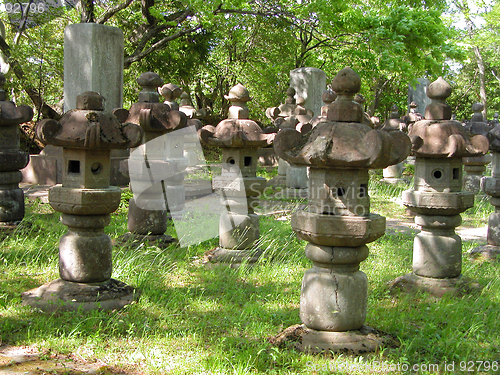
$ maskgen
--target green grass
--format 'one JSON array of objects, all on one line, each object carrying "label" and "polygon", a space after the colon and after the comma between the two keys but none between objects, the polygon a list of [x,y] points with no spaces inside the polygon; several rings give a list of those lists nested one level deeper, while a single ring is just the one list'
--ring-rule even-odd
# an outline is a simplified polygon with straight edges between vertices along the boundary
[{"label": "green grass", "polygon": [[[395,366],[406,364],[445,364],[454,362],[458,374],[461,361],[500,361],[500,321],[497,314],[500,309],[500,264],[472,262],[464,255],[462,272],[482,285],[481,293],[459,298],[446,297],[438,300],[424,294],[389,294],[387,283],[411,270],[413,236],[405,233],[386,235],[369,245],[370,255],[360,266],[369,279],[367,325],[397,337],[402,345],[361,357],[341,355],[307,355],[290,348],[275,348],[266,340],[290,326],[301,323],[298,314],[301,282],[304,271],[312,266],[304,255],[305,242],[298,240],[290,229],[290,216],[277,220],[270,217],[261,217],[259,247],[265,251],[260,263],[254,267],[226,268],[208,268],[202,264],[203,254],[219,244],[217,238],[185,249],[174,244],[164,250],[154,246],[114,249],[114,277],[140,289],[142,299],[120,311],[63,313],[46,314],[21,305],[21,293],[58,277],[58,240],[67,229],[59,222],[59,215],[46,204],[29,201],[25,219],[17,231],[0,241],[0,335],[3,345],[35,345],[49,358],[51,354],[67,354],[90,362],[101,361],[112,367],[131,374],[241,374],[256,373],[279,374],[330,374],[334,366],[357,365],[360,370],[336,371],[340,374],[374,374],[382,372],[368,371],[360,364]],[[371,182],[371,211],[390,217],[408,218],[398,199],[406,186]],[[463,215],[466,225],[485,225],[491,208],[485,199],[477,199],[478,204]],[[126,232],[126,198],[105,231],[114,239]],[[479,243],[463,241],[464,254]],[[167,232],[175,235],[172,226]]]}]

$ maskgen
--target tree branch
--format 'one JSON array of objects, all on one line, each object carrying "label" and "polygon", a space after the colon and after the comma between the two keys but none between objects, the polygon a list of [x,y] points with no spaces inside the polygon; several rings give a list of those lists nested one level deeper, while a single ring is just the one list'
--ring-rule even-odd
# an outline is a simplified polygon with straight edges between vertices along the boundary
[{"label": "tree branch", "polygon": [[133,0],[126,0],[126,1],[115,6],[109,9],[101,15],[101,17],[95,22],[99,24],[103,24],[106,22],[113,16],[120,11],[126,9],[131,4]]},{"label": "tree branch", "polygon": [[180,31],[174,34],[167,36],[163,38],[159,41],[155,43],[150,47],[140,52],[134,54],[125,58],[124,65],[125,68],[129,68],[132,63],[137,62],[141,60],[149,54],[161,48],[169,42],[185,35],[192,33],[201,28],[201,25]]}]

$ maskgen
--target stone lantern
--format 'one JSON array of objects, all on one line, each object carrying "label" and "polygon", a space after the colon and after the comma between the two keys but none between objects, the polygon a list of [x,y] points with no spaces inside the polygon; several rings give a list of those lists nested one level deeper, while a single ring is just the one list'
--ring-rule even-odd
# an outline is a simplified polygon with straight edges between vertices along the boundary
[{"label": "stone lantern", "polygon": [[421,120],[425,118],[418,112],[417,111],[418,106],[413,100],[409,105],[409,112],[404,116],[402,120],[406,125],[407,130],[416,122]]},{"label": "stone lantern", "polygon": [[409,154],[411,145],[409,138],[403,132],[375,130],[363,123],[364,117],[363,108],[353,98],[360,89],[361,81],[357,73],[348,67],[337,74],[332,83],[332,88],[338,95],[327,111],[327,121],[320,123],[306,136],[292,129],[284,129],[276,135],[274,146],[277,154],[291,163],[309,166],[309,194],[307,208],[294,212],[291,222],[292,228],[299,238],[308,242],[305,249],[306,256],[314,265],[304,274],[300,300],[300,317],[305,326],[299,349],[309,351],[351,351],[357,353],[376,350],[383,342],[366,336],[372,330],[364,325],[367,307],[367,279],[365,274],[359,270],[359,264],[368,257],[369,250],[366,245],[382,236],[385,231],[385,218],[370,212],[370,199],[368,193],[369,169],[378,169],[400,162]]},{"label": "stone lantern", "polygon": [[[129,202],[128,221],[128,227],[129,233],[121,237],[120,242],[130,241],[134,243],[148,241],[160,247],[164,247],[173,242],[173,237],[164,234],[168,224],[168,208],[174,211],[182,210],[184,203],[183,172],[187,165],[187,161],[183,156],[183,137],[173,137],[173,131],[183,128],[187,121],[185,114],[175,110],[171,110],[169,105],[159,102],[159,95],[157,89],[164,82],[156,73],[148,72],[143,74],[136,80],[143,90],[139,93],[139,101],[131,106],[127,122],[139,125],[143,128],[144,134],[141,146],[131,151],[128,167],[131,189],[135,196]],[[169,202],[167,203],[164,192]]]},{"label": "stone lantern", "polygon": [[179,110],[179,105],[176,101],[181,95],[182,91],[181,88],[174,84],[170,83],[168,83],[159,88],[158,91],[165,99],[164,104],[165,104],[169,105],[172,110]]},{"label": "stone lantern", "polygon": [[[485,155],[466,157],[463,158],[464,170],[463,183],[464,189],[478,195],[480,191],[480,183],[487,165],[491,162],[491,154],[485,154]],[[471,136],[480,134],[483,135],[487,135],[492,128],[484,121],[482,113],[484,107],[483,103],[473,103],[472,108],[473,114],[469,123],[465,126]]]},{"label": "stone lantern", "polygon": [[438,297],[446,293],[455,294],[467,289],[468,285],[461,276],[462,254],[461,238],[455,233],[455,228],[461,224],[460,213],[474,205],[474,193],[462,190],[462,158],[483,155],[488,151],[488,140],[483,134],[470,137],[460,122],[451,120],[451,107],[444,101],[451,93],[451,86],[440,77],[429,85],[426,95],[433,100],[426,108],[424,120],[417,121],[410,129],[408,134],[412,141],[412,149],[416,157],[414,184],[413,189],[404,191],[402,197],[404,205],[415,214],[415,223],[422,229],[415,237],[413,248],[413,273],[400,277],[393,282],[393,287],[398,287],[404,290],[422,289]]},{"label": "stone lantern", "polygon": [[24,195],[22,189],[19,188],[19,183],[22,179],[22,174],[19,170],[23,168],[28,164],[29,158],[29,154],[20,150],[20,141],[19,124],[32,120],[33,112],[29,106],[23,105],[17,106],[12,102],[7,99],[6,91],[4,91],[5,79],[4,75],[0,72],[0,231],[14,229],[24,216]]},{"label": "stone lantern", "polygon": [[36,135],[42,142],[63,148],[63,166],[62,185],[56,185],[49,190],[49,203],[56,211],[61,212],[61,222],[68,227],[68,232],[61,237],[59,245],[59,279],[27,292],[23,293],[23,302],[46,311],[62,310],[115,309],[120,308],[138,298],[134,288],[112,278],[112,243],[104,228],[110,223],[110,214],[117,209],[120,203],[121,192],[118,187],[110,186],[110,153],[112,149],[122,149],[139,146],[143,133],[138,125],[127,123],[122,125],[112,113],[104,111],[104,98],[95,92],[85,92],[77,97],[77,109],[68,111],[59,122],[52,120],[42,120],[36,127]]},{"label": "stone lantern", "polygon": [[[404,167],[403,162],[401,162],[394,165],[391,165],[383,169],[383,177],[382,181],[386,182],[391,184],[404,183],[403,174]],[[399,108],[395,104],[391,108],[391,112],[389,117],[384,123],[381,130],[390,131],[402,131],[405,127],[400,119]]]},{"label": "stone lantern", "polygon": [[203,143],[222,148],[222,174],[213,178],[213,188],[220,193],[223,206],[229,210],[221,215],[219,226],[219,248],[215,249],[208,257],[211,262],[238,266],[243,262],[254,263],[258,258],[260,251],[252,249],[259,236],[259,216],[254,213],[254,206],[266,186],[266,178],[256,177],[257,163],[257,152],[259,148],[272,144],[275,134],[264,134],[259,126],[253,121],[248,119],[249,113],[246,103],[251,100],[247,89],[239,83],[229,91],[229,95],[225,96],[231,103],[229,110],[228,119],[222,121],[215,127],[208,125],[199,130],[199,137]]},{"label": "stone lantern", "polygon": [[483,177],[481,181],[481,188],[484,192],[491,197],[490,202],[494,207],[494,212],[490,214],[488,223],[487,238],[487,244],[475,248],[471,250],[470,254],[473,258],[481,256],[489,260],[497,260],[500,254],[500,124],[497,124],[493,129],[488,132],[487,136],[489,140],[489,149],[492,154],[492,172],[491,177]]}]

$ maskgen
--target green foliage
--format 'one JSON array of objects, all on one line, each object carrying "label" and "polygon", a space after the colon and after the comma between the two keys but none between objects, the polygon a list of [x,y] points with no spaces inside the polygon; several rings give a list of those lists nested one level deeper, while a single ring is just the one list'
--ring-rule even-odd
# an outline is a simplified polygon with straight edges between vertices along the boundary
[{"label": "green foliage", "polygon": [[[126,60],[145,51],[152,50],[130,65],[126,64],[124,94],[125,107],[136,101],[138,89],[135,79],[144,71],[155,71],[167,82],[175,83],[197,98],[201,106],[210,108],[215,117],[209,120],[212,124],[225,117],[228,105],[223,96],[238,82],[246,86],[254,98],[249,104],[251,117],[266,125],[265,109],[284,101],[289,79],[289,71],[297,67],[310,66],[324,69],[329,81],[342,67],[349,66],[358,71],[363,80],[362,93],[367,99],[367,110],[384,118],[392,104],[397,103],[401,109],[406,107],[407,86],[416,76],[441,74],[445,58],[454,57],[459,49],[452,40],[453,32],[440,18],[446,2],[440,0],[421,2],[406,0],[394,5],[377,0],[340,2],[275,0],[269,2],[232,0],[224,3],[209,1],[192,0],[182,3],[165,0],[156,0],[148,10],[154,21],[154,28],[144,18],[141,2],[134,0],[131,5],[116,13],[105,24],[119,27],[124,31]],[[61,17],[25,31],[20,43],[12,48],[26,75],[29,85],[40,89],[49,104],[56,104],[62,97],[62,33],[66,25],[77,21],[79,16],[76,10],[69,10]],[[108,9],[121,3],[117,0],[96,4],[96,18],[103,16]],[[27,86],[13,80],[13,90],[19,98],[24,98],[20,91]],[[144,31],[155,29],[162,30],[149,39],[143,39]],[[11,43],[16,30],[11,29],[6,41]]]}]

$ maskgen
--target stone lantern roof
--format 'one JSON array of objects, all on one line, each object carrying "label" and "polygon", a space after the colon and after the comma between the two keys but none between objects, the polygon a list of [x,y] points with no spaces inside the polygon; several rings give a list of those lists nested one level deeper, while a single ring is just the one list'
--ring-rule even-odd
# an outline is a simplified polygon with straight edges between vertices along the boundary
[{"label": "stone lantern roof", "polygon": [[225,96],[227,100],[230,100],[232,105],[229,109],[229,118],[222,121],[215,127],[208,125],[199,130],[199,135],[202,141],[207,144],[219,147],[228,147],[239,148],[246,147],[253,148],[264,147],[271,144],[274,138],[275,134],[265,134],[255,121],[248,119],[248,108],[245,103],[252,99],[249,95],[248,91],[243,85],[238,84],[229,91],[229,95]]},{"label": "stone lantern roof", "polygon": [[462,157],[479,156],[487,153],[489,145],[487,137],[482,135],[469,136],[467,131],[461,123],[451,119],[452,113],[451,107],[445,102],[447,97],[451,94],[451,87],[441,76],[438,79],[430,84],[427,91],[428,97],[433,100],[426,108],[425,115],[425,119],[414,123],[408,134],[412,142],[412,149],[416,156],[433,158],[452,157]]},{"label": "stone lantern roof", "polygon": [[477,102],[472,105],[473,116],[472,114],[469,124],[466,125],[466,128],[470,135],[475,135],[479,134],[486,135],[492,128],[484,119],[482,113],[484,106],[481,102]]},{"label": "stone lantern roof", "polygon": [[85,92],[77,97],[77,108],[66,112],[58,122],[54,120],[42,120],[36,130],[37,135],[40,140],[47,144],[69,148],[92,149],[124,149],[138,146],[141,142],[143,133],[142,129],[134,124],[128,123],[123,124],[110,112],[104,111],[104,97],[94,92]]},{"label": "stone lantern roof", "polygon": [[24,105],[16,106],[13,102],[8,100],[7,95],[4,89],[3,89],[6,81],[4,75],[0,72],[0,126],[5,125],[5,126],[22,124],[23,123],[31,120],[33,116],[33,111],[31,107]]},{"label": "stone lantern roof", "polygon": [[337,99],[328,107],[327,121],[319,123],[310,133],[304,136],[294,129],[284,129],[276,136],[274,147],[279,157],[295,164],[316,166],[320,168],[330,167],[341,168],[384,168],[404,160],[409,153],[411,145],[407,136],[403,133],[398,131],[390,132],[375,130],[363,123],[364,113],[360,104],[354,101],[354,95],[359,91],[361,83],[359,75],[348,67],[340,71],[332,81],[332,88],[337,95]]},{"label": "stone lantern roof", "polygon": [[139,101],[131,105],[127,122],[138,124],[147,132],[158,132],[163,133],[185,127],[188,118],[182,113],[176,110],[171,110],[170,106],[164,103],[159,103],[159,97],[158,88],[163,84],[163,80],[155,73],[151,72],[147,72],[142,74],[137,80],[138,84],[143,88],[139,95]]}]

